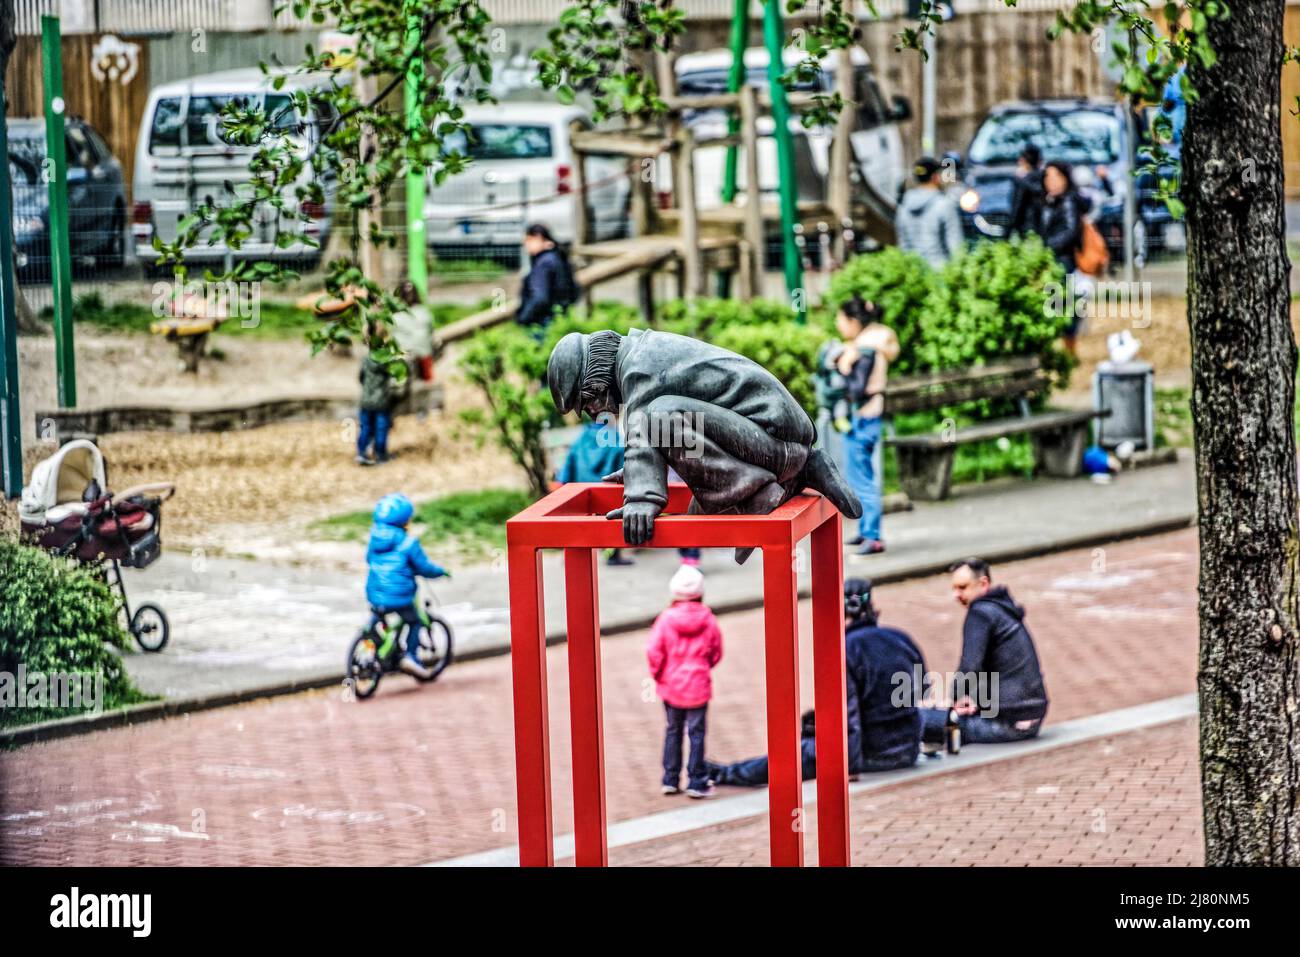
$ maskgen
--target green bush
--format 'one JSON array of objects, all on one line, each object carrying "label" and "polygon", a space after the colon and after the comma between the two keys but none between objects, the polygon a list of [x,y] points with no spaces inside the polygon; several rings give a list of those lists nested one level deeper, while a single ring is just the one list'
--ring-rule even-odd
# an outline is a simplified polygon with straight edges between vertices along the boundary
[{"label": "green bush", "polygon": [[1010,357],[1039,356],[1046,370],[1061,377],[1067,375],[1074,361],[1056,344],[1070,322],[1064,310],[1050,308],[1050,283],[1064,284],[1064,273],[1052,254],[1035,235],[1003,242],[982,242],[944,267],[923,312],[916,359],[918,369],[941,369],[985,364]]},{"label": "green bush", "polygon": [[[54,558],[44,551],[12,542],[0,540],[0,671],[16,677],[20,663],[27,675],[77,672],[103,675],[103,700],[98,704],[107,709],[147,698],[133,687],[119,657],[108,646],[128,647],[129,638],[119,621],[118,603],[107,585],[71,561]],[[79,713],[75,710],[50,707],[0,708],[0,726],[10,726]]]},{"label": "green bush", "polygon": [[903,375],[923,367],[918,364],[922,319],[939,280],[934,270],[919,256],[890,246],[881,250],[854,256],[833,276],[824,300],[831,318],[855,293],[877,304],[881,311],[881,321],[892,328],[898,336],[901,352],[893,370]]},{"label": "green bush", "polygon": [[815,421],[817,413],[812,373],[818,350],[827,337],[825,331],[811,324],[801,324],[787,318],[783,321],[759,325],[736,324],[717,329],[712,338],[714,344],[749,358],[773,373]]}]

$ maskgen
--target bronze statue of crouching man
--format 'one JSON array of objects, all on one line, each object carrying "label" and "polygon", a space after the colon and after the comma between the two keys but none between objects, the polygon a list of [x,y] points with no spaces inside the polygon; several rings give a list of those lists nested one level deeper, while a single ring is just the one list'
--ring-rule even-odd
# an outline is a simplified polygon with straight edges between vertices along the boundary
[{"label": "bronze statue of crouching man", "polygon": [[[651,540],[654,520],[667,504],[667,474],[670,465],[692,491],[691,513],[767,514],[808,487],[825,495],[842,513],[857,519],[862,508],[826,452],[811,448],[817,436],[813,422],[780,381],[752,360],[688,337],[660,331],[632,330],[626,337],[612,331],[566,335],[551,352],[546,378],[556,406],[563,414],[578,408],[593,417],[610,412],[619,413],[625,433],[626,451],[624,469],[603,479],[624,484],[624,506],[608,513],[607,518],[622,519],[624,536],[629,545],[641,545]],[[736,549],[736,560],[742,563],[753,549]]]}]

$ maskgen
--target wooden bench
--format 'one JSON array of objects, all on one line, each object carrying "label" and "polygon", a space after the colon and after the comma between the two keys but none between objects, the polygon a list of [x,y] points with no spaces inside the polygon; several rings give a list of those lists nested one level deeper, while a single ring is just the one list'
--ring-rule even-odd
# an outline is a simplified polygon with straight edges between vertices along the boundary
[{"label": "wooden bench", "polygon": [[1035,357],[982,366],[891,380],[886,394],[885,415],[935,410],[970,400],[1009,398],[1019,403],[1020,415],[959,428],[949,422],[939,432],[886,438],[897,454],[900,485],[911,499],[935,501],[949,497],[955,449],[960,445],[1028,434],[1034,443],[1036,470],[1054,477],[1074,477],[1080,474],[1091,420],[1110,414],[1106,411],[1050,411],[1031,413],[1029,399],[1045,394],[1051,383]]}]

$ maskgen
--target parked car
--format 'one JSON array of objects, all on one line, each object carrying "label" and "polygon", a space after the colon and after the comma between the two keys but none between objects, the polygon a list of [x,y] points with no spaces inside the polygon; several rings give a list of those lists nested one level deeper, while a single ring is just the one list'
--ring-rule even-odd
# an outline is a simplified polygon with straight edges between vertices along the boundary
[{"label": "parked car", "polygon": [[[567,245],[578,241],[574,225],[574,156],[570,143],[570,124],[575,121],[584,129],[592,126],[582,109],[553,103],[513,102],[490,105],[463,106],[467,132],[454,134],[446,145],[472,160],[467,168],[436,184],[431,170],[424,209],[426,241],[436,256],[444,258],[491,258],[511,260],[518,256],[524,231],[529,222],[544,222],[558,241]],[[601,241],[626,234],[630,190],[626,158],[590,155],[586,164],[590,238]]]},{"label": "parked car", "polygon": [[[67,174],[69,245],[74,268],[121,266],[126,242],[126,197],[122,167],[97,132],[81,118],[69,117],[65,124]],[[50,279],[49,188],[45,171],[48,157],[44,119],[13,118],[7,121],[10,171],[14,209],[15,263],[21,280],[41,281]]]},{"label": "parked car", "polygon": [[[196,210],[209,194],[220,203],[226,200],[225,183],[231,183],[236,188],[250,180],[249,163],[255,148],[230,144],[221,135],[220,110],[233,99],[264,110],[289,136],[294,148],[305,156],[329,127],[334,115],[300,115],[292,105],[292,92],[327,82],[320,77],[273,70],[268,75],[254,68],[203,75],[159,86],[151,92],[142,121],[137,145],[133,197],[132,226],[136,256],[148,267],[158,259],[151,242],[156,235],[169,242],[176,238],[179,221]],[[284,215],[267,204],[254,215],[254,233],[234,254],[235,258],[289,260],[311,269],[327,244],[331,227],[332,183],[325,183],[325,202],[302,204],[301,211],[307,215],[306,232],[320,244],[316,248],[300,241],[282,247],[276,244],[277,231],[302,230],[292,188],[284,190],[287,201]],[[186,252],[186,261],[211,262],[223,260],[227,252],[226,244],[201,242]],[[277,74],[285,78],[281,90],[273,90],[272,83]],[[314,175],[308,164],[299,182],[306,182]]]},{"label": "parked car", "polygon": [[[1090,213],[1110,248],[1112,261],[1123,261],[1123,212],[1125,192],[1133,184],[1130,174],[1135,162],[1146,162],[1141,144],[1147,127],[1145,117],[1138,117],[1136,143],[1128,145],[1122,105],[1108,101],[1079,99],[1049,99],[999,104],[978,127],[965,156],[955,155],[963,181],[958,199],[967,238],[1005,238],[1009,226],[1017,157],[1025,144],[1037,144],[1045,161],[1060,160],[1073,166],[1076,186],[1094,202]],[[1182,226],[1174,222],[1163,202],[1156,199],[1154,178],[1146,173],[1135,183],[1138,216],[1134,226],[1136,255],[1143,258],[1156,250],[1183,246]]]},{"label": "parked car", "polygon": [[[905,183],[907,169],[899,124],[911,117],[910,105],[904,97],[896,95],[887,102],[879,89],[869,57],[865,50],[856,46],[849,48],[853,73],[853,98],[856,105],[856,128],[851,138],[858,167],[871,185],[883,196],[894,199]],[[732,57],[729,49],[716,50],[682,55],[676,62],[678,92],[684,96],[726,93]],[[831,51],[823,60],[816,80],[794,85],[794,91],[833,93],[836,88],[836,73],[843,58],[839,51]],[[770,60],[766,47],[748,48],[744,54],[745,82],[763,91],[768,88],[768,67]],[[809,135],[810,145],[816,150],[818,167],[825,172],[831,139],[830,129]],[[787,47],[782,55],[787,70],[803,60],[803,51]],[[706,114],[716,119],[719,111],[710,111]]]}]

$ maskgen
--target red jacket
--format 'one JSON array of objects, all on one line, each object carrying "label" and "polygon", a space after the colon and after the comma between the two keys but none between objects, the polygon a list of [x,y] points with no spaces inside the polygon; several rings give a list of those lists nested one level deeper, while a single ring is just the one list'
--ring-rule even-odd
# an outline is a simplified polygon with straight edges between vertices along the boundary
[{"label": "red jacket", "polygon": [[722,637],[714,615],[707,605],[694,601],[678,601],[661,613],[655,621],[647,648],[647,658],[659,698],[669,705],[683,709],[703,706],[710,700],[712,691],[710,671],[722,658]]}]

